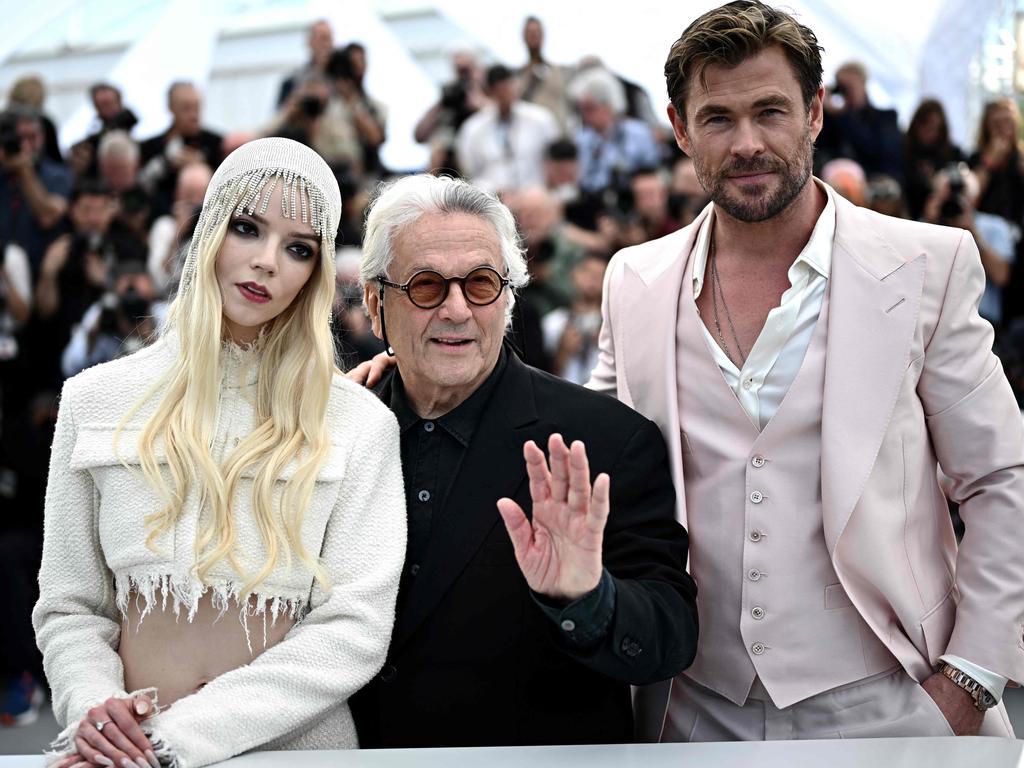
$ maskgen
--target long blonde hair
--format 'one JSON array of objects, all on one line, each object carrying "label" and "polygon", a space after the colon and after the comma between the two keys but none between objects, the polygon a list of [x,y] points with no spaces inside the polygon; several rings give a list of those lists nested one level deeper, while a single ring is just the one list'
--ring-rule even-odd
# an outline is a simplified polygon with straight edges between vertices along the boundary
[{"label": "long blonde hair", "polygon": [[[272,180],[264,200],[268,200],[278,177],[264,167],[224,181],[214,195],[208,194],[178,295],[170,306],[165,334],[173,334],[178,345],[177,359],[146,396],[161,393],[157,408],[144,425],[139,438],[140,465],[146,478],[162,497],[165,506],[145,518],[148,548],[179,521],[191,488],[197,488],[200,510],[208,504],[211,511],[195,542],[195,575],[202,583],[214,564],[225,558],[244,583],[238,595],[247,594],[273,571],[282,556],[290,569],[294,555],[328,587],[327,573],[301,542],[301,527],[318,472],[331,448],[326,415],[335,363],[329,320],[335,290],[334,239],[340,208],[336,212],[310,180],[283,173],[282,205],[286,215],[290,195],[292,219],[296,217],[296,194],[301,200],[303,213],[321,237],[320,257],[314,272],[291,305],[265,327],[261,336],[255,400],[255,428],[218,464],[211,455],[220,391],[223,324],[222,302],[214,267],[234,209],[256,211],[267,180]],[[242,472],[252,468],[252,511],[268,557],[255,573],[247,572],[236,548],[236,527],[232,507]],[[164,445],[170,484],[164,477],[154,447],[158,440]],[[275,492],[284,469],[295,461],[295,472],[284,481],[280,496]],[[145,401],[145,397],[123,418],[117,433]]]}]

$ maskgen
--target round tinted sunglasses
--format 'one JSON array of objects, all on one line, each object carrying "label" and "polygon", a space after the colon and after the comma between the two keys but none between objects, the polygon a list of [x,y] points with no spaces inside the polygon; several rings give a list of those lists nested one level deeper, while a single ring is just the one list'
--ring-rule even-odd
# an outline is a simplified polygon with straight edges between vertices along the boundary
[{"label": "round tinted sunglasses", "polygon": [[382,276],[375,278],[381,284],[381,295],[385,286],[405,292],[413,304],[419,308],[431,309],[439,306],[447,299],[451,282],[458,283],[467,302],[476,306],[486,306],[495,302],[501,294],[502,290],[510,283],[509,279],[501,276],[497,271],[489,267],[478,267],[462,277],[445,277],[433,270],[422,270],[413,274],[405,284],[399,284],[388,280]]}]

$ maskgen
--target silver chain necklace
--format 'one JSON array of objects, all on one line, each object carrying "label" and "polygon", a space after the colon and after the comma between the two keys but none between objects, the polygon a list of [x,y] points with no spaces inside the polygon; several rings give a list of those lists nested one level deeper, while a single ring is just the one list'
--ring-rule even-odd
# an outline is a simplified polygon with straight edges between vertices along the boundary
[{"label": "silver chain necklace", "polygon": [[[709,247],[709,253],[713,310],[715,328],[723,350],[727,356],[737,367],[741,369],[746,358],[739,341],[726,301],[717,267],[715,238],[712,231]],[[726,342],[720,321],[718,306],[718,299],[720,295],[725,316],[738,354],[738,360],[732,355]]]}]

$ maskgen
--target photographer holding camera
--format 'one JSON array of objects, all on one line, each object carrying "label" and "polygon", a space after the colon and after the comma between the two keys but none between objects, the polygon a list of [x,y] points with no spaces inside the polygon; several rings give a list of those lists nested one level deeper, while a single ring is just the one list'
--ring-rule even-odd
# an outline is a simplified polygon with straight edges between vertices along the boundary
[{"label": "photographer holding camera", "polygon": [[856,161],[864,170],[867,177],[883,173],[903,183],[902,135],[898,126],[896,110],[881,109],[871,104],[867,91],[868,72],[860,62],[847,62],[837,69],[834,85],[828,90],[824,104],[823,127],[816,141],[815,167],[819,168],[829,161],[838,158],[847,158]]},{"label": "photographer holding camera", "polygon": [[551,372],[573,383],[582,384],[589,380],[591,372],[597,363],[598,351],[598,335],[601,324],[601,303],[603,282],[608,260],[599,254],[590,253],[585,256],[572,268],[571,277],[574,293],[570,306],[556,308],[544,315],[541,321],[545,348],[552,359]]},{"label": "photographer holding camera", "polygon": [[38,271],[43,254],[67,209],[67,198],[71,188],[71,175],[65,167],[47,158],[43,153],[45,138],[38,113],[23,107],[17,107],[0,114],[0,243],[16,243],[24,249],[34,272]]},{"label": "photographer holding camera", "polygon": [[92,177],[98,176],[97,153],[101,139],[110,131],[121,131],[130,132],[139,120],[132,111],[124,106],[120,89],[110,83],[100,82],[90,87],[90,96],[99,126],[96,131],[71,147],[69,162],[75,178]]},{"label": "photographer holding camera", "polygon": [[70,335],[72,327],[81,320],[87,308],[100,298],[109,287],[117,264],[141,259],[140,254],[133,239],[124,235],[112,226],[118,208],[113,193],[99,182],[84,181],[73,190],[68,217],[72,231],[60,237],[46,250],[36,291],[37,315],[51,326],[47,335],[54,347],[50,351],[58,357]]},{"label": "photographer holding camera", "polygon": [[443,169],[459,171],[454,148],[455,137],[464,122],[472,115],[488,103],[485,93],[483,70],[478,63],[476,53],[467,48],[455,48],[450,52],[455,79],[442,86],[440,98],[421,118],[414,129],[414,137],[417,142],[431,146],[430,170]]},{"label": "photographer holding camera", "polygon": [[215,171],[223,157],[222,151],[223,137],[219,134],[202,127],[201,118],[202,98],[193,82],[177,81],[170,85],[167,94],[167,104],[173,120],[166,131],[145,141],[140,144],[142,169],[139,179],[149,192],[152,200],[154,217],[170,213],[179,173],[186,165],[203,162]]},{"label": "photographer holding camera", "polygon": [[980,187],[977,177],[963,161],[950,164],[935,175],[932,194],[925,203],[923,221],[962,228],[971,234],[978,247],[986,279],[986,285],[978,312],[998,329],[1003,321],[1002,289],[1009,283],[1015,259],[1016,247],[1021,235],[1019,228],[1004,217],[976,210]]},{"label": "photographer holding camera", "polygon": [[163,315],[163,305],[153,305],[156,294],[152,279],[143,264],[138,262],[127,262],[117,267],[112,289],[104,293],[101,299],[88,308],[79,324],[75,327],[70,340],[62,355],[61,367],[64,377],[70,377],[87,368],[131,353],[146,345],[155,333],[159,318],[153,314]]},{"label": "photographer holding camera", "polygon": [[367,168],[365,160],[376,158],[376,151],[385,141],[385,108],[367,96],[358,82],[349,49],[341,48],[333,52],[327,63],[326,72],[331,88],[324,107],[324,119],[320,121],[314,138],[313,147],[331,166],[345,165],[358,178],[362,180],[368,171],[377,172],[379,168]]}]

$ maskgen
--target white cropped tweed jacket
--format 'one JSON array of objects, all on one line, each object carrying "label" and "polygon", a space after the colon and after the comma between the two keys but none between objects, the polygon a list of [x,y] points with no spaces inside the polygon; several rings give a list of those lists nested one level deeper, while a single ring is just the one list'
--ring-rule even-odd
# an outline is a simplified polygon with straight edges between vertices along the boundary
[{"label": "white cropped tweed jacket", "polygon": [[[358,742],[346,700],[382,666],[389,643],[406,537],[405,507],[397,425],[391,412],[369,392],[335,375],[327,413],[332,444],[301,526],[303,543],[310,553],[319,555],[333,582],[328,593],[295,557],[290,571],[281,563],[255,591],[262,615],[238,617],[259,638],[261,624],[285,612],[299,620],[282,641],[247,664],[228,672],[143,723],[162,763],[187,768],[209,764],[252,749],[354,748]],[[144,405],[122,431],[115,454],[114,432],[125,412],[176,359],[172,341],[163,340],[135,354],[82,372],[64,385],[52,451],[46,499],[44,546],[39,599],[32,616],[59,723],[68,726],[54,746],[58,752],[72,748],[75,729],[88,710],[111,696],[125,697],[123,669],[117,649],[129,593],[137,592],[145,610],[170,608],[190,618],[207,589],[225,610],[233,597],[246,604],[238,578],[226,562],[216,565],[202,585],[194,576],[194,543],[202,511],[193,490],[175,527],[155,542],[158,553],[146,548],[145,516],[159,508],[160,500],[141,473],[136,442],[141,427],[157,406],[156,397]],[[253,427],[254,353],[223,353],[223,381],[213,456],[218,461]],[[266,552],[250,512],[251,480],[242,480],[234,504],[239,549],[248,568],[263,563]]]}]

